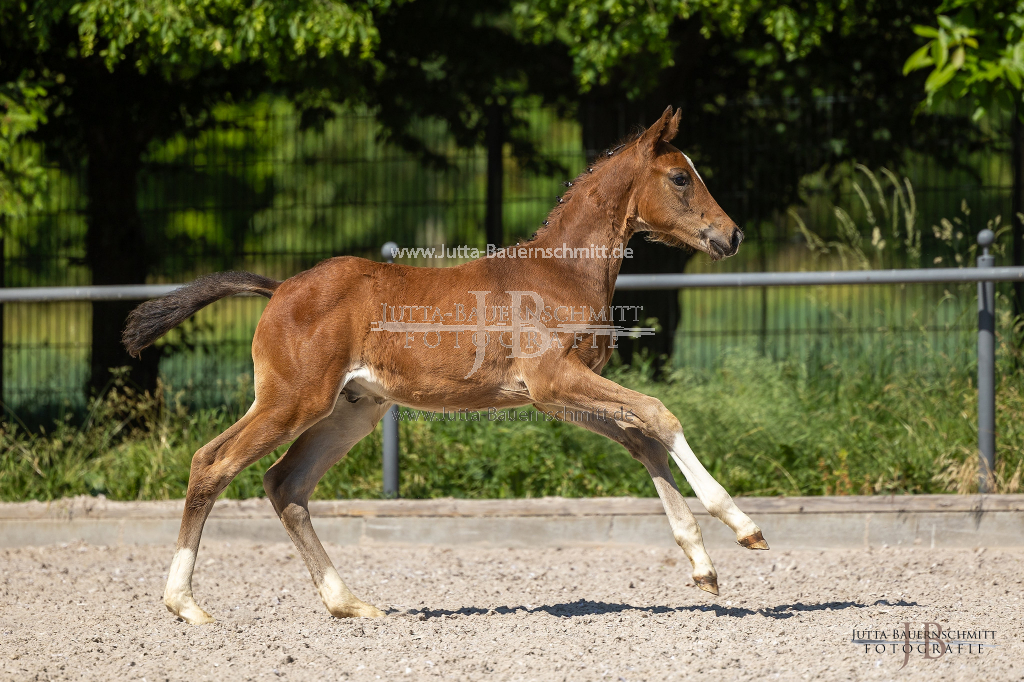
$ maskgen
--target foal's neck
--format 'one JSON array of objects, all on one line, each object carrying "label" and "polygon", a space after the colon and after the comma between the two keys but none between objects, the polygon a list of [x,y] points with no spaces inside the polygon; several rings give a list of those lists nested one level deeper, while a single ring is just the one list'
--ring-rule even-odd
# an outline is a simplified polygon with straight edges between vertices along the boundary
[{"label": "foal's neck", "polygon": [[626,246],[633,233],[630,217],[630,199],[634,188],[633,173],[621,169],[626,159],[611,159],[591,173],[582,174],[549,217],[549,225],[539,233],[529,246],[553,251],[562,247],[561,258],[531,258],[535,265],[585,284],[599,300],[610,303]]}]

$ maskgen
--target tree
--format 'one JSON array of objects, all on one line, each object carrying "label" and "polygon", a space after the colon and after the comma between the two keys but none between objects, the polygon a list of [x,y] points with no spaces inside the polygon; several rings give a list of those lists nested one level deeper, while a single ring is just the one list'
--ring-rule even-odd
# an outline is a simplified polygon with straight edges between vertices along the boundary
[{"label": "tree", "polygon": [[[924,83],[925,108],[932,110],[952,101],[967,101],[973,109],[976,121],[987,113],[1010,112],[1013,174],[1012,213],[1012,259],[1014,265],[1024,265],[1024,222],[1020,218],[1024,210],[1024,99],[1024,3],[1007,0],[944,0],[936,10],[936,16],[914,27],[915,33],[926,41],[906,59],[904,73],[922,70],[929,72]],[[1016,313],[1024,316],[1024,283],[1014,283]]]},{"label": "tree", "polygon": [[[656,116],[668,102],[682,107],[685,115],[675,144],[693,156],[719,203],[749,232],[757,233],[764,221],[798,200],[799,181],[809,172],[838,167],[854,159],[873,166],[900,162],[908,149],[939,156],[954,164],[973,136],[969,122],[932,115],[915,116],[923,77],[913,76],[909,83],[899,67],[917,42],[911,27],[933,16],[935,3],[922,0],[821,0],[744,2],[729,0],[579,3],[571,0],[524,0],[515,5],[520,29],[530,41],[563,43],[573,60],[573,70],[583,92],[579,112],[586,148],[596,152]],[[623,356],[644,347],[657,356],[672,353],[679,302],[675,292],[645,292],[641,295],[622,294],[620,304],[644,304],[644,313],[661,319],[662,334],[622,344]],[[636,258],[624,264],[623,272],[682,271],[689,255],[660,246],[639,245]],[[744,159],[730,159],[728,151],[739,134],[750,154]]]},{"label": "tree", "polygon": [[375,16],[381,39],[377,57],[381,67],[375,81],[366,87],[367,103],[374,107],[388,140],[418,155],[427,163],[442,167],[446,161],[410,132],[412,122],[418,118],[443,119],[459,147],[483,146],[487,151],[488,167],[485,233],[487,242],[501,245],[505,240],[501,215],[503,148],[509,144],[513,157],[529,171],[546,175],[569,172],[537,151],[526,120],[514,107],[524,97],[533,96],[568,113],[576,101],[578,87],[572,73],[572,62],[560,44],[524,42],[513,27],[509,0],[433,0],[393,4]]},{"label": "tree", "polygon": [[[143,155],[153,143],[212,124],[211,109],[220,102],[248,100],[265,93],[282,93],[311,108],[321,102],[321,82],[331,82],[336,92],[359,93],[361,67],[372,60],[378,37],[371,10],[388,2],[321,3],[311,0],[282,3],[203,0],[192,2],[120,0],[3,3],[0,13],[0,101],[7,110],[0,145],[9,145],[26,136],[41,143],[49,156],[71,170],[83,167],[88,201],[87,260],[96,284],[142,283],[157,257],[144,231],[136,203],[136,182]],[[151,352],[140,361],[130,359],[120,346],[120,331],[132,302],[94,303],[90,386],[98,391],[107,383],[111,366],[131,365],[133,381],[144,387],[154,387],[159,354]],[[28,160],[16,169],[5,155],[4,184],[0,184],[0,211],[20,211],[32,193],[31,181],[40,175]]]},{"label": "tree", "polygon": [[[536,96],[581,120],[586,147],[594,152],[611,145],[634,125],[646,125],[668,102],[684,106],[686,120],[679,144],[692,152],[726,209],[752,226],[795,199],[799,179],[807,172],[855,158],[877,165],[939,138],[943,154],[952,129],[923,116],[911,127],[912,98],[896,65],[909,50],[910,26],[931,17],[932,4],[909,0],[759,0],[657,0],[580,3],[567,0],[299,1],[198,0],[187,4],[166,0],[28,0],[0,5],[0,103],[8,110],[0,143],[32,138],[67,168],[84,168],[88,197],[88,259],[96,284],[142,282],[161,255],[139,219],[134,190],[140,164],[153,143],[213,125],[212,108],[223,102],[246,102],[267,94],[287,97],[297,105],[304,125],[314,126],[333,115],[340,103],[357,100],[372,106],[389,140],[419,155],[426,163],[444,164],[443,157],[411,133],[416,118],[442,118],[460,146],[488,145],[493,160],[507,143],[523,165],[540,173],[565,172],[539,154],[514,104],[523,96]],[[117,340],[128,304],[113,302],[94,305],[92,387],[105,385],[108,367],[130,363]],[[645,313],[659,318],[665,329],[650,348],[656,356],[671,352],[679,298],[646,293]],[[5,158],[0,206],[24,206],[35,182],[30,162],[16,168]],[[681,271],[687,255],[644,244],[626,269]],[[723,158],[717,141],[739,129],[770,151],[739,165]],[[832,113],[834,126],[814,119],[824,97],[867,103]],[[142,386],[154,385],[158,356],[149,352],[131,375]],[[487,240],[502,241],[500,213],[492,195]],[[500,188],[500,164],[492,161],[490,186]]]},{"label": "tree", "polygon": [[37,155],[18,143],[38,129],[39,125],[46,122],[45,107],[45,89],[36,84],[27,83],[23,78],[0,84],[0,180],[0,222],[8,217],[23,215],[30,206],[37,204],[45,182],[45,178]]},{"label": "tree", "polygon": [[[304,126],[316,126],[349,100],[367,103],[377,112],[387,139],[420,156],[426,163],[443,164],[445,159],[409,132],[416,117],[436,117],[445,120],[459,145],[470,147],[487,142],[499,162],[504,144],[528,167],[543,173],[559,168],[536,152],[524,121],[512,108],[517,97],[528,91],[541,93],[549,103],[573,92],[569,63],[559,51],[518,41],[507,27],[508,2],[455,0],[396,3],[385,0],[353,0],[349,2],[206,0],[181,4],[172,0],[62,0],[54,4],[37,0],[0,6],[0,104],[7,108],[0,146],[28,137],[41,143],[49,156],[71,170],[84,167],[88,208],[87,259],[96,284],[141,283],[160,257],[157,235],[146,234],[136,206],[136,183],[141,163],[150,146],[183,132],[193,134],[215,122],[211,110],[222,102],[246,102],[267,94],[285,96],[299,108]],[[122,352],[118,335],[131,302],[94,303],[90,386],[97,391],[107,383],[109,367],[130,364],[134,381],[144,387],[154,387],[159,355],[150,351],[138,362]],[[33,164],[16,167],[5,158],[0,191],[0,210],[19,210],[32,195]],[[491,209],[489,238],[502,242],[500,213]],[[500,184],[500,162],[492,170]]]}]

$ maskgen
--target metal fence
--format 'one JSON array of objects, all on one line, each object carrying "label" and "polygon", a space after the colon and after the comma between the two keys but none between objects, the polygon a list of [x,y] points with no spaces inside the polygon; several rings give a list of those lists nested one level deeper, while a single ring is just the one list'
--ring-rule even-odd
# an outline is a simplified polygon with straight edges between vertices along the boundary
[{"label": "metal fence", "polygon": [[[300,130],[297,117],[286,104],[266,102],[248,109],[220,112],[224,125],[193,138],[177,137],[149,153],[139,186],[139,206],[158,258],[152,282],[180,282],[211,271],[238,267],[284,278],[329,256],[348,254],[377,257],[380,243],[392,238],[403,245],[483,244],[486,172],[485,150],[458,150],[439,124],[423,122],[421,134],[451,162],[448,171],[425,169],[415,158],[377,141],[379,130],[371,114],[355,111],[340,116],[320,130]],[[920,283],[889,286],[771,288],[755,284],[733,289],[685,289],[680,292],[682,315],[676,338],[676,364],[712,368],[728,349],[747,349],[776,358],[805,360],[854,348],[867,355],[903,348],[895,360],[910,366],[919,360],[914,347],[923,342],[951,357],[973,351],[972,295],[966,289],[946,284]],[[89,353],[91,304],[81,301],[10,302],[3,305],[3,402],[16,411],[84,405]],[[196,405],[219,404],[252,371],[249,344],[265,300],[232,298],[210,306],[170,336],[160,371],[173,387],[186,389]],[[8,225],[3,245],[3,286],[87,286],[92,280],[84,259],[85,209],[79,173],[53,170],[46,207]],[[719,271],[785,271],[834,267],[829,258],[814,259],[791,218],[783,214],[760,215],[752,193],[774,191],[767,176],[754,188],[743,180],[744,159],[772,151],[736,132],[734,146],[725,150],[710,188],[724,208],[745,226],[749,238],[738,256],[713,266]],[[962,217],[963,246],[990,217],[1009,215],[1010,164],[999,149],[965,159],[962,168],[950,169],[922,158],[908,157],[904,169],[918,196],[926,264],[937,251],[930,230],[943,217]],[[504,220],[507,238],[531,235],[550,209],[565,177],[533,176],[505,159]],[[574,175],[586,162],[578,125],[540,108],[526,112],[543,151]],[[801,213],[809,228],[825,236],[835,234],[835,218],[825,197],[810,191]],[[686,269],[691,275],[709,271],[710,263],[696,256]],[[851,215],[858,219],[856,196],[846,193]],[[959,213],[962,198],[973,208],[972,218]],[[723,140],[731,131],[707,131]]]},{"label": "metal fence", "polygon": [[[992,230],[983,230],[976,238],[983,251],[977,259],[977,268],[943,268],[908,270],[798,272],[770,273],[620,275],[616,283],[617,290],[688,290],[731,289],[757,286],[774,288],[812,286],[888,286],[930,283],[977,283],[977,328],[976,356],[978,401],[979,492],[991,491],[995,465],[995,383],[996,282],[1024,282],[1024,267],[995,267],[995,258],[988,252],[996,237]],[[0,291],[0,303],[59,302],[157,298],[168,294],[181,285],[143,285],[139,286],[106,286],[25,288]],[[384,417],[382,428],[383,492],[386,498],[400,495],[400,452],[397,405]],[[397,245],[391,241],[382,248],[382,253],[388,254]]]}]

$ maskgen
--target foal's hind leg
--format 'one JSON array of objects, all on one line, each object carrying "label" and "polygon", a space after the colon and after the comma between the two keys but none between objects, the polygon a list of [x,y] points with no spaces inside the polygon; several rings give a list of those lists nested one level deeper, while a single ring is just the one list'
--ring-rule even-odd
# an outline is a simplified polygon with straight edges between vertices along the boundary
[{"label": "foal's hind leg", "polygon": [[[650,475],[661,500],[672,529],[674,539],[691,562],[693,581],[700,589],[718,595],[717,574],[703,543],[700,527],[677,487],[670,469],[666,450],[655,440],[645,436],[632,428],[622,428],[613,421],[592,420],[573,422],[623,445],[633,457],[644,465]],[[550,412],[557,408],[537,406],[544,411]]]},{"label": "foal's hind leg", "polygon": [[319,416],[304,415],[294,410],[262,407],[257,401],[241,419],[212,441],[198,450],[192,460],[185,505],[175,553],[170,569],[164,595],[164,603],[171,612],[191,624],[211,623],[214,619],[196,604],[192,592],[191,579],[204,524],[218,496],[240,471],[289,440]]},{"label": "foal's hind leg", "polygon": [[367,396],[353,403],[342,397],[331,415],[319,422],[300,436],[284,456],[273,465],[264,476],[264,486],[284,526],[303,559],[327,609],[334,617],[377,617],[385,615],[379,609],[360,600],[347,588],[314,531],[308,510],[308,500],[319,479],[361,439],[372,431],[389,406],[379,404]]}]

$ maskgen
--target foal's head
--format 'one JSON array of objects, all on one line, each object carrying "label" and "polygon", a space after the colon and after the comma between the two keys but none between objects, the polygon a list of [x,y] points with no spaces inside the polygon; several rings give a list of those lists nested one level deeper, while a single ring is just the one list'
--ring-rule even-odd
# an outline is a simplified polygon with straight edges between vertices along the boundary
[{"label": "foal's head", "polygon": [[701,177],[687,156],[669,143],[678,133],[681,109],[674,114],[670,105],[658,121],[643,133],[630,150],[634,154],[639,172],[632,217],[635,229],[650,233],[650,239],[677,246],[685,245],[707,253],[715,260],[735,255],[743,238],[743,232],[725,213],[710,194]]}]

